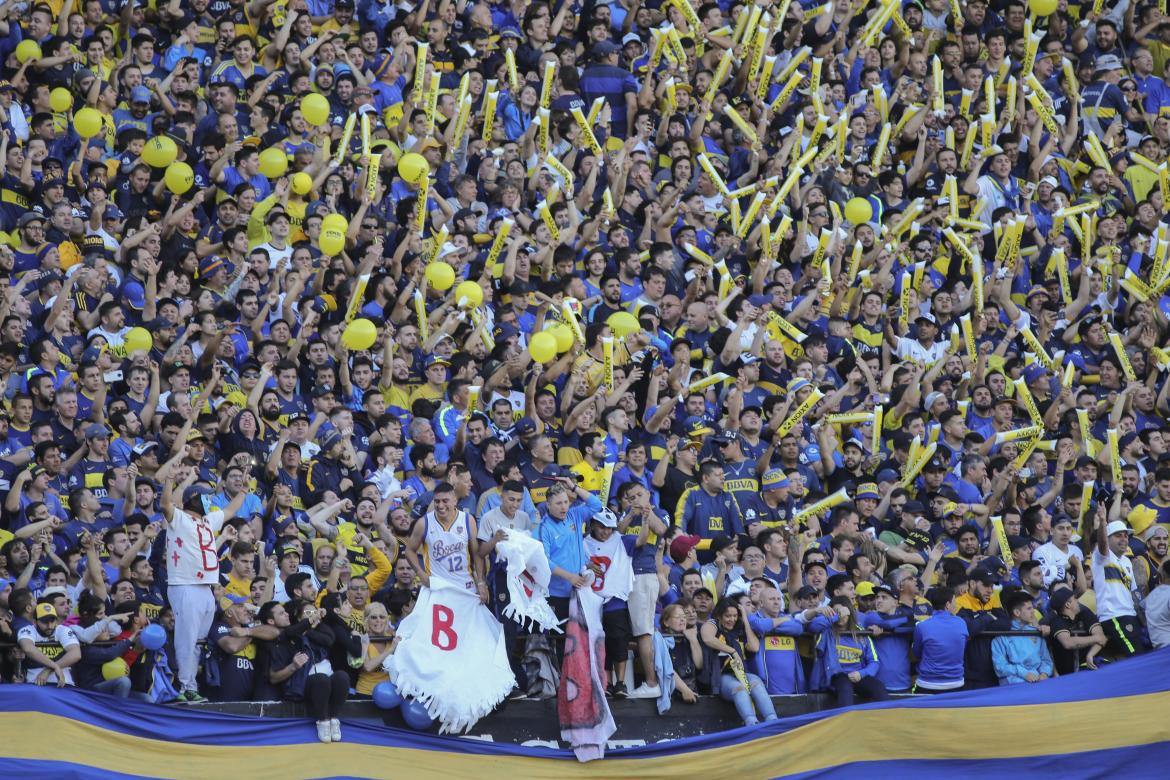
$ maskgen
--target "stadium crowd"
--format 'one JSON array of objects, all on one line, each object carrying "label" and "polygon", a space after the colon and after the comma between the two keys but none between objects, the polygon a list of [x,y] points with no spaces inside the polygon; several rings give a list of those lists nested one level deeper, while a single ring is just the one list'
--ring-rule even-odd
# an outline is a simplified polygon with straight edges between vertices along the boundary
[{"label": "stadium crowd", "polygon": [[[237,0],[19,0],[1,4],[0,349],[0,673],[6,683],[73,685],[158,701],[307,699],[324,741],[340,739],[333,716],[346,695],[370,695],[432,562],[458,567],[499,616],[509,600],[493,547],[513,531],[541,540],[553,571],[549,603],[563,619],[574,586],[603,594],[610,695],[688,701],[721,694],[747,723],[776,717],[768,694],[831,690],[839,701],[1039,681],[1170,644],[1170,230],[1169,16],[1150,0],[725,1]],[[558,643],[503,618],[520,695],[554,692]],[[150,623],[165,628],[165,644],[143,640]]]}]

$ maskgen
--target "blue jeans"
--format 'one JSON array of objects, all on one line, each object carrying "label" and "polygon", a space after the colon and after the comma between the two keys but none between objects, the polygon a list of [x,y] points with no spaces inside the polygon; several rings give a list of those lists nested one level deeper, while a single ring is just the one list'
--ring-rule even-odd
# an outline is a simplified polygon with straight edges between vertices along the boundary
[{"label": "blue jeans", "polygon": [[119,698],[131,698],[142,701],[152,702],[150,695],[146,693],[132,691],[131,686],[131,681],[128,675],[110,680],[104,680],[94,686],[93,690],[113,695]]},{"label": "blue jeans", "polygon": [[759,714],[766,721],[774,720],[778,717],[767,691],[765,682],[755,674],[747,673],[746,677],[750,685],[750,692],[745,690],[741,682],[732,674],[723,674],[720,679],[720,697],[732,702],[745,725],[752,725],[759,722]]}]

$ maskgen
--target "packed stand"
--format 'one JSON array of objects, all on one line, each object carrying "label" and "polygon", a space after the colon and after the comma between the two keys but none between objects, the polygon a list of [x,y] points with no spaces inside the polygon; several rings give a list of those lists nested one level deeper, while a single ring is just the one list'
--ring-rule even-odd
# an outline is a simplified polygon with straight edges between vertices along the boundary
[{"label": "packed stand", "polygon": [[[419,590],[437,575],[472,589],[502,618],[509,595],[493,548],[515,531],[541,542],[553,574],[549,604],[564,619],[574,587],[602,593],[609,694],[657,699],[659,711],[708,693],[730,700],[746,724],[777,716],[769,695],[831,690],[838,702],[1046,680],[1170,644],[1170,386],[1169,382],[1170,196],[1170,20],[1159,3],[950,0],[895,2],[380,3],[348,0],[195,0],[181,4],[60,0],[0,5],[0,153],[1,304],[0,637],[4,681],[89,688],[153,701],[304,700],[324,742],[340,740],[337,712],[348,695],[371,695]],[[560,642],[503,620],[520,696],[555,692]]]}]

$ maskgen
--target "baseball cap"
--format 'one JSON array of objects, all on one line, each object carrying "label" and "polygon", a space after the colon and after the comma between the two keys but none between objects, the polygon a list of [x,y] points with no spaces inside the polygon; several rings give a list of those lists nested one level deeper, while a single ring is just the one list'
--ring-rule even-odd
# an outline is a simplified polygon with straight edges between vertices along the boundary
[{"label": "baseball cap", "polygon": [[875,592],[874,585],[868,581],[862,581],[855,586],[855,595],[859,597],[873,596]]},{"label": "baseball cap", "polygon": [[1049,609],[1051,613],[1060,613],[1068,603],[1075,595],[1072,589],[1067,587],[1062,587],[1050,592]]},{"label": "baseball cap", "polygon": [[192,485],[185,489],[183,493],[183,504],[186,505],[196,498],[205,495],[209,495],[213,492],[211,488],[201,485]]},{"label": "baseball cap", "polygon": [[789,394],[793,394],[811,385],[809,381],[803,378],[797,378],[790,382],[787,387],[787,391]]},{"label": "baseball cap", "polygon": [[298,543],[289,543],[284,545],[280,548],[279,557],[282,558],[294,554],[303,558],[303,547]]},{"label": "baseball cap", "polygon": [[818,595],[818,591],[814,587],[807,585],[803,585],[795,594],[795,599],[802,599],[811,598]]},{"label": "baseball cap", "polygon": [[429,368],[435,365],[450,365],[448,360],[440,355],[432,354],[427,359],[425,363],[425,368]]},{"label": "baseball cap", "polygon": [[691,415],[684,420],[684,428],[688,436],[697,437],[712,433],[712,429],[702,417]]},{"label": "baseball cap", "polygon": [[608,56],[619,51],[618,45],[609,40],[602,40],[594,44],[592,48],[592,53],[594,57],[601,57]]},{"label": "baseball cap", "polygon": [[1123,67],[1121,61],[1116,55],[1110,54],[1106,54],[1097,58],[1094,67],[1094,72],[1098,73],[1115,70],[1119,70]]},{"label": "baseball cap", "polygon": [[52,605],[47,603],[41,603],[36,606],[35,615],[36,619],[38,620],[51,617],[57,619],[57,615],[56,611]]},{"label": "baseball cap", "polygon": [[1119,533],[1130,533],[1130,528],[1124,521],[1116,520],[1109,523],[1106,528],[1106,536],[1112,536]]},{"label": "baseball cap", "polygon": [[1023,377],[1028,385],[1030,385],[1042,378],[1046,376],[1047,373],[1042,366],[1033,364],[1026,367],[1023,372]]},{"label": "baseball cap", "polygon": [[516,422],[514,428],[516,434],[520,436],[528,435],[536,432],[537,429],[536,422],[530,418],[524,417]]},{"label": "baseball cap", "polygon": [[1004,403],[1010,404],[1014,404],[1014,400],[1009,397],[1002,395],[997,395],[993,400],[993,406],[998,405]]},{"label": "baseball cap", "polygon": [[603,509],[592,516],[592,520],[607,528],[617,528],[617,519],[614,513],[607,509]]},{"label": "baseball cap", "polygon": [[131,90],[130,101],[132,103],[145,103],[149,104],[151,100],[150,90],[144,86],[136,86]]},{"label": "baseball cap", "polygon": [[622,38],[622,45],[624,46],[630,43],[637,43],[641,44],[642,40],[635,32],[630,32],[625,34]]},{"label": "baseball cap", "polygon": [[986,585],[994,585],[995,579],[991,571],[978,567],[969,574],[968,579],[969,582],[977,582]]},{"label": "baseball cap", "polygon": [[669,552],[672,559],[677,563],[685,559],[691,550],[698,545],[701,540],[699,536],[695,535],[681,535],[672,541],[669,548]]},{"label": "baseball cap", "polygon": [[296,411],[288,416],[288,424],[291,424],[295,422],[309,422],[310,420],[309,416],[305,413],[300,411]]},{"label": "baseball cap", "polygon": [[94,423],[86,427],[84,431],[85,438],[100,438],[110,436],[110,430],[104,425],[98,423]]},{"label": "baseball cap", "polygon": [[935,391],[928,394],[925,399],[924,408],[928,413],[938,401],[945,399],[945,394],[939,391]]},{"label": "baseball cap", "polygon": [[21,215],[18,220],[17,223],[18,228],[23,228],[34,222],[39,222],[43,223],[46,221],[46,217],[38,212],[34,211],[28,211]]},{"label": "baseball cap", "polygon": [[728,444],[732,443],[738,440],[738,435],[736,432],[729,430],[722,430],[714,435],[711,440],[717,445]]},{"label": "baseball cap", "polygon": [[925,472],[942,471],[947,471],[947,464],[939,456],[934,456],[924,465],[922,470]]}]

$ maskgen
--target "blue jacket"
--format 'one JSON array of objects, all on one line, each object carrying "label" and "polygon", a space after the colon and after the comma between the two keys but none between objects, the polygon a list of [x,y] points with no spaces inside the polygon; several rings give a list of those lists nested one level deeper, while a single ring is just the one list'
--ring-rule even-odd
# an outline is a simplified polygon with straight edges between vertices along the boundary
[{"label": "blue jacket", "polygon": [[821,632],[816,648],[818,662],[821,666],[824,684],[830,683],[836,675],[859,671],[862,677],[877,676],[880,666],[872,640],[867,636],[854,637],[850,632],[835,633],[830,627]]},{"label": "blue jacket", "polygon": [[[602,505],[596,497],[590,495],[587,500],[573,504],[563,521],[558,521],[545,513],[537,530],[537,537],[544,547],[551,569],[561,568],[573,574],[579,574],[585,569],[585,556],[583,546],[584,531],[593,515],[601,511]],[[572,593],[572,586],[562,577],[553,574],[549,587],[550,596],[567,597]]]},{"label": "blue jacket", "polygon": [[[1053,675],[1054,664],[1045,639],[1037,633],[1035,636],[997,636],[992,639],[991,648],[994,668],[1001,685],[1005,685],[1026,682],[1026,675],[1030,673],[1043,674],[1049,676]],[[1031,627],[1013,619],[1012,628],[1016,630],[1023,630]]]},{"label": "blue jacket", "polygon": [[908,691],[912,684],[910,653],[910,647],[914,621],[912,613],[908,615],[904,614],[884,615],[874,612],[860,613],[859,622],[864,627],[879,626],[883,631],[882,635],[873,639],[879,663],[878,677],[889,691]]},{"label": "blue jacket", "polygon": [[918,678],[920,682],[933,683],[962,683],[965,678],[964,665],[964,655],[969,634],[967,625],[964,620],[948,612],[936,612],[929,618],[915,625],[912,644],[913,655],[919,659]]},{"label": "blue jacket", "polygon": [[795,638],[804,632],[804,624],[791,615],[781,615],[785,620],[778,625],[760,611],[749,617],[749,624],[760,640],[760,651],[753,658],[753,671],[766,682],[768,694],[773,695],[803,693],[805,689],[804,672]]}]

